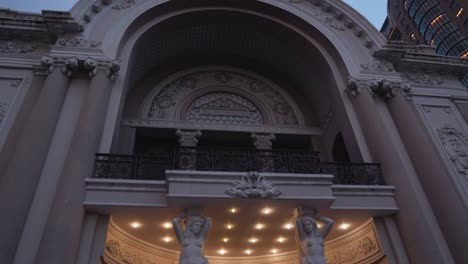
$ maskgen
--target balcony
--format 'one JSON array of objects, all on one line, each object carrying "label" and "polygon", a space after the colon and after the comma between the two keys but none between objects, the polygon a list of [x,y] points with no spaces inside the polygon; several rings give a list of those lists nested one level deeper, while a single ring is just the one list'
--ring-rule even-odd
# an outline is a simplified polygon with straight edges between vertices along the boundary
[{"label": "balcony", "polygon": [[254,171],[268,173],[318,174],[334,174],[333,184],[340,185],[384,185],[380,164],[370,163],[351,163],[321,162],[317,152],[303,151],[235,149],[177,147],[172,151],[152,156],[101,154],[96,155],[94,178],[111,179],[154,180],[166,180],[166,170],[195,171],[245,172]]}]

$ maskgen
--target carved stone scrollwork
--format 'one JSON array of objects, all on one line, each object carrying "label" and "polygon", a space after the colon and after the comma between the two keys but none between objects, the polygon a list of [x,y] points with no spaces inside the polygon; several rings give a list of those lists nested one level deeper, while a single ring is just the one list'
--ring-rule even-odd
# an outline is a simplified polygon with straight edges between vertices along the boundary
[{"label": "carved stone scrollwork", "polygon": [[132,6],[136,4],[136,0],[121,0],[115,4],[112,8],[112,9],[119,10],[130,8]]},{"label": "carved stone scrollwork", "polygon": [[176,134],[179,138],[179,142],[181,146],[190,147],[194,147],[196,146],[198,142],[198,138],[202,135],[202,132],[199,130],[184,130],[178,129],[176,132]]},{"label": "carved stone scrollwork", "polygon": [[41,65],[46,68],[45,72],[43,73],[48,74],[49,74],[53,71],[55,67],[54,66],[55,61],[54,58],[47,56],[43,56],[41,59]]},{"label": "carved stone scrollwork", "polygon": [[375,63],[361,64],[362,69],[370,71],[383,72],[394,72],[393,66],[389,63],[383,62],[373,62]]},{"label": "carved stone scrollwork", "polygon": [[0,53],[13,53],[17,54],[28,53],[34,51],[37,47],[37,46],[32,44],[15,42],[5,41],[0,41]]},{"label": "carved stone scrollwork", "polygon": [[449,124],[444,124],[441,128],[437,129],[437,133],[440,140],[457,171],[462,174],[468,176],[468,137],[463,133],[459,130],[453,126]]},{"label": "carved stone scrollwork", "polygon": [[272,148],[272,140],[273,142],[276,138],[276,136],[275,135],[270,133],[268,134],[264,134],[252,133],[251,136],[252,140],[253,138],[253,143],[256,149],[265,150],[271,150]]},{"label": "carved stone scrollwork", "polygon": [[67,47],[74,47],[93,48],[97,48],[101,46],[102,42],[89,40],[85,39],[81,37],[70,37],[66,38],[62,38],[58,39],[57,44],[57,45]]},{"label": "carved stone scrollwork", "polygon": [[392,98],[396,95],[395,88],[393,83],[386,80],[382,80],[375,86],[376,85],[371,86],[371,89],[373,93],[380,96],[384,99],[387,100]]},{"label": "carved stone scrollwork", "polygon": [[119,76],[120,66],[120,61],[116,61],[118,60],[110,62],[110,63],[106,71],[106,75],[109,79],[113,81]]},{"label": "carved stone scrollwork", "polygon": [[438,76],[432,76],[427,74],[423,75],[406,74],[406,78],[413,82],[418,84],[429,85],[433,86],[434,85],[439,85],[444,83],[444,81]]},{"label": "carved stone scrollwork", "polygon": [[225,192],[227,195],[239,198],[249,199],[268,199],[275,198],[279,197],[282,193],[278,189],[274,188],[272,183],[265,180],[266,179],[257,172],[248,172],[247,175],[242,176],[240,181],[232,183],[232,187],[228,188]]},{"label": "carved stone scrollwork", "polygon": [[126,263],[131,264],[135,263],[144,264],[156,264],[156,260],[155,262],[150,255],[141,254],[128,248],[124,246],[121,246],[119,242],[115,240],[111,240],[106,243],[105,248],[106,252],[114,259],[121,261],[121,263]]}]

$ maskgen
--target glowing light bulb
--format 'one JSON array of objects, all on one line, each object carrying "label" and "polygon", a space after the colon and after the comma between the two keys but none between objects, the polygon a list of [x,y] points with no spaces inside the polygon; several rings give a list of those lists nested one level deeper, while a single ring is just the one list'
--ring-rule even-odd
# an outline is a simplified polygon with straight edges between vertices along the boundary
[{"label": "glowing light bulb", "polygon": [[291,223],[285,223],[287,224],[283,225],[283,228],[290,230],[294,228],[294,225]]},{"label": "glowing light bulb", "polygon": [[350,224],[348,223],[342,223],[339,227],[340,229],[345,230],[349,228],[350,226]]},{"label": "glowing light bulb", "polygon": [[317,227],[320,228],[324,227],[323,226],[323,224],[321,223],[317,223]]},{"label": "glowing light bulb", "polygon": [[162,240],[167,243],[171,242],[173,239],[171,237],[167,236],[165,238],[164,236]]},{"label": "glowing light bulb", "polygon": [[286,241],[286,238],[282,237],[280,237],[276,240],[280,243],[282,243]]},{"label": "glowing light bulb", "polygon": [[251,243],[255,244],[256,243],[260,240],[259,239],[254,237],[251,237],[248,241]]},{"label": "glowing light bulb", "polygon": [[252,254],[252,250],[248,249],[244,251],[245,254],[250,255]]},{"label": "glowing light bulb", "polygon": [[275,248],[270,251],[270,252],[274,254],[278,253],[279,251],[279,250]]},{"label": "glowing light bulb", "polygon": [[223,240],[222,241],[225,243],[229,242],[229,238],[225,237],[221,239]]},{"label": "glowing light bulb", "polygon": [[172,223],[170,222],[164,222],[162,225],[163,228],[168,229],[172,228]]},{"label": "glowing light bulb", "polygon": [[254,227],[255,229],[260,230],[264,228],[266,226],[264,224],[260,223],[256,224]]},{"label": "glowing light bulb", "polygon": [[261,212],[263,213],[261,214],[267,215],[271,214],[273,211],[273,209],[268,207],[264,208],[263,208]]},{"label": "glowing light bulb", "polygon": [[238,209],[236,208],[230,208],[229,211],[230,213],[234,213],[238,212]]},{"label": "glowing light bulb", "polygon": [[131,227],[136,229],[141,227],[141,223],[136,221],[131,223],[130,224]]},{"label": "glowing light bulb", "polygon": [[228,252],[224,249],[221,249],[217,251],[219,253],[217,254],[224,255]]},{"label": "glowing light bulb", "polygon": [[230,230],[234,228],[234,225],[232,224],[227,224],[226,227],[229,231]]}]

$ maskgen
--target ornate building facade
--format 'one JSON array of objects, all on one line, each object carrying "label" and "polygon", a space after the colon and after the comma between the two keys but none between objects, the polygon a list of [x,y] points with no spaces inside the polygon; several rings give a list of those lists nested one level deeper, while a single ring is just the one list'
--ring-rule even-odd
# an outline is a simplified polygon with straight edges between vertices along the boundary
[{"label": "ornate building facade", "polygon": [[[307,263],[323,250],[328,263],[467,263],[468,221],[468,92],[459,80],[468,72],[468,59],[436,55],[436,48],[387,41],[367,20],[340,0],[239,0],[227,1],[205,0],[82,0],[68,12],[43,11],[41,15],[0,9],[0,204],[5,216],[1,219],[0,256],[1,263],[164,263],[205,263]],[[307,237],[313,231],[320,239]],[[306,228],[312,222],[312,231]]]}]

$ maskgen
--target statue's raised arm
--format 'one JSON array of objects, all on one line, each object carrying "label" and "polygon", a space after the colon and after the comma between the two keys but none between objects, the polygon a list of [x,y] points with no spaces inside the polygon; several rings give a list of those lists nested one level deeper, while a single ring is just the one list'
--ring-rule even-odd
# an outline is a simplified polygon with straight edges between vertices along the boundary
[{"label": "statue's raised arm", "polygon": [[[193,212],[184,212],[181,217],[177,217],[172,220],[174,231],[180,243],[180,257],[179,264],[208,264],[208,260],[204,256],[203,251],[204,241],[206,240],[211,223],[211,218],[204,218],[197,213]],[[182,231],[181,223],[182,219],[185,223],[185,227]]]}]

